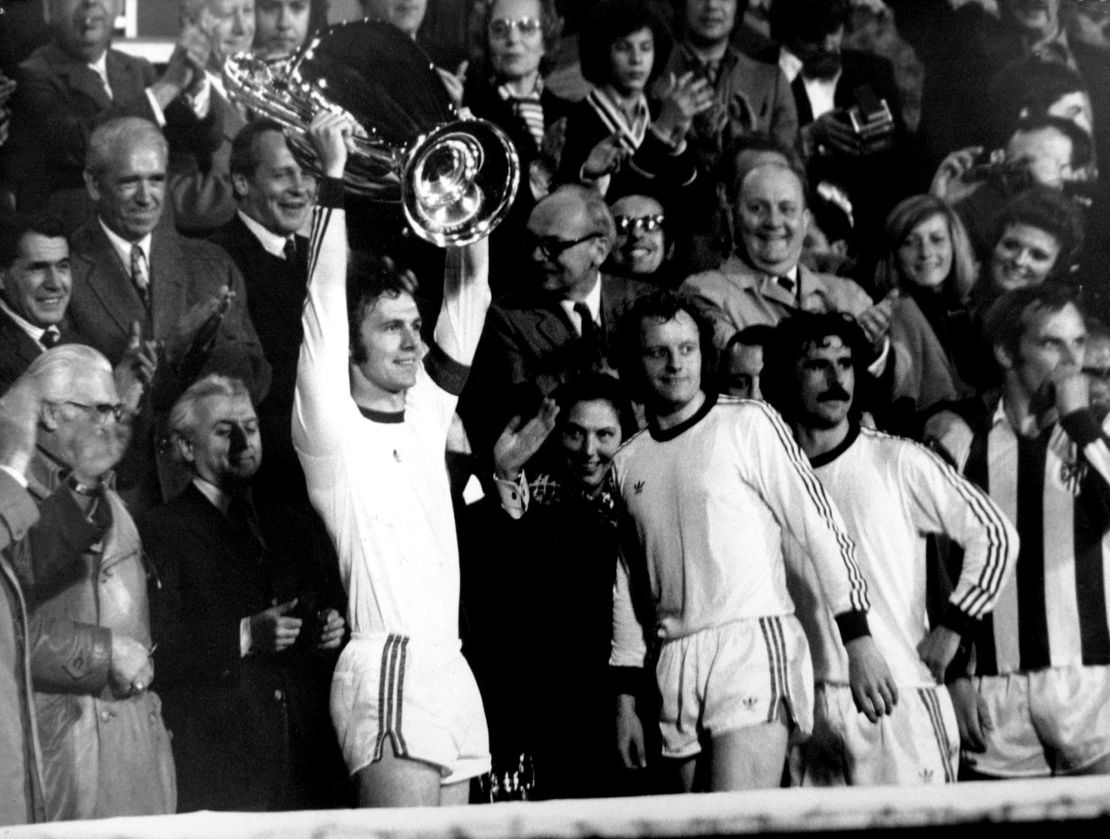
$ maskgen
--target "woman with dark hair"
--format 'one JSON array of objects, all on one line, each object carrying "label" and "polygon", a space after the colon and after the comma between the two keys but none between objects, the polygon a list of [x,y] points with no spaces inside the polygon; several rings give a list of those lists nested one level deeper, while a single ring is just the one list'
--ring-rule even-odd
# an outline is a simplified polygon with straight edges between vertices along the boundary
[{"label": "woman with dark hair", "polygon": [[[565,383],[527,423],[515,417],[494,448],[498,492],[471,511],[469,535],[475,572],[482,575],[483,585],[472,587],[483,602],[473,603],[474,641],[468,647],[489,713],[493,766],[491,798],[517,798],[525,786],[529,798],[591,797],[618,794],[620,777],[613,745],[613,699],[607,683],[613,584],[617,554],[617,528],[608,467],[618,447],[637,430],[631,406],[619,382],[609,375],[593,374]],[[545,451],[544,466],[535,466],[541,446]]]},{"label": "woman with dark hair", "polygon": [[669,77],[660,92],[659,113],[651,115],[645,93],[664,69],[673,41],[667,22],[652,0],[601,0],[591,11],[578,40],[582,75],[594,86],[585,99],[574,107],[568,120],[558,180],[595,186],[601,193],[628,194],[686,186],[695,180],[697,173],[696,159],[684,139],[695,115],[711,107],[714,95],[707,81],[690,73],[676,79]]},{"label": "woman with dark hair", "polygon": [[967,233],[957,214],[944,200],[928,195],[916,195],[899,202],[886,220],[875,278],[876,294],[884,296],[896,288],[899,293],[893,304],[890,333],[894,372],[891,413],[878,419],[885,426],[904,433],[912,433],[915,417],[938,403],[964,398],[973,392],[969,383],[975,350],[970,334],[969,294],[976,277],[976,267]]},{"label": "woman with dark hair", "polygon": [[1067,281],[1078,262],[1084,244],[1084,230],[1082,216],[1073,202],[1058,190],[1035,186],[1022,191],[1007,204],[994,223],[994,233],[987,263],[983,266],[980,278],[973,291],[973,298],[981,312],[1003,292],[1048,281]]},{"label": "woman with dark hair", "polygon": [[561,25],[553,0],[493,0],[485,5],[481,56],[468,71],[462,102],[475,116],[493,122],[509,136],[520,162],[521,181],[508,216],[493,235],[490,248],[499,256],[492,268],[496,273],[491,277],[496,293],[502,291],[507,279],[518,276],[528,267],[529,255],[525,249],[524,229],[529,215],[536,202],[547,194],[558,162],[557,153],[547,136],[552,127],[570,112],[571,103],[557,96],[545,87],[543,78],[558,50]]}]

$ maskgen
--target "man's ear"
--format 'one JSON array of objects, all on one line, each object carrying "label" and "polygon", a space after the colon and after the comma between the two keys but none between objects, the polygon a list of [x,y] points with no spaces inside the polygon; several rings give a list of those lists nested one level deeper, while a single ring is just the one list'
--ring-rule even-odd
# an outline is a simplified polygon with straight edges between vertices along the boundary
[{"label": "man's ear", "polygon": [[94,202],[99,202],[100,194],[99,187],[93,174],[86,168],[83,173],[86,190]]},{"label": "man's ear", "polygon": [[615,241],[605,236],[599,236],[590,243],[593,250],[593,266],[599,268],[605,261],[608,257],[615,243]]},{"label": "man's ear", "polygon": [[1008,371],[1014,368],[1014,360],[1009,352],[1004,346],[996,344],[992,348],[994,357],[997,363],[1003,370]]},{"label": "man's ear", "polygon": [[178,460],[183,463],[194,463],[194,451],[192,442],[183,436],[175,435],[173,441]]},{"label": "man's ear", "polygon": [[43,428],[50,432],[56,431],[59,425],[57,414],[58,410],[58,406],[45,401],[41,403],[39,414],[39,425]]},{"label": "man's ear", "polygon": [[233,173],[231,176],[231,181],[233,188],[233,199],[238,201],[246,195],[248,188],[248,180],[240,173]]}]

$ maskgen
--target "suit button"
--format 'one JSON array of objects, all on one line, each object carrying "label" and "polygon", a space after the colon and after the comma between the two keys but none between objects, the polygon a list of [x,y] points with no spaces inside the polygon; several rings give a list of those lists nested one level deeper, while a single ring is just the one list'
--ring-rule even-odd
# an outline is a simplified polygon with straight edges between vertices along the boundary
[{"label": "suit button", "polygon": [[276,689],[274,693],[274,699],[279,702],[283,700],[284,696],[282,689]]}]

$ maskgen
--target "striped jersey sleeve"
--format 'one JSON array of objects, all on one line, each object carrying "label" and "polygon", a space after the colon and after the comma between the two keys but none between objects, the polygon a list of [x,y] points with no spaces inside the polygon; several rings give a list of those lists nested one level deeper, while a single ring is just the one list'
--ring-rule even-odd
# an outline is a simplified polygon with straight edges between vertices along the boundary
[{"label": "striped jersey sleeve", "polygon": [[753,456],[758,457],[763,472],[764,496],[784,529],[790,531],[814,565],[829,605],[837,619],[844,642],[868,633],[865,614],[870,608],[867,584],[858,564],[855,543],[847,531],[844,521],[781,417],[772,407],[759,402],[765,421],[754,424],[757,436],[752,445]]},{"label": "striped jersey sleeve", "polygon": [[943,534],[963,547],[963,559],[958,580],[940,622],[961,634],[994,607],[1003,586],[1013,571],[1019,544],[1016,530],[995,502],[936,454],[922,446],[908,442],[902,449],[901,480],[912,502],[910,513],[919,532]]}]

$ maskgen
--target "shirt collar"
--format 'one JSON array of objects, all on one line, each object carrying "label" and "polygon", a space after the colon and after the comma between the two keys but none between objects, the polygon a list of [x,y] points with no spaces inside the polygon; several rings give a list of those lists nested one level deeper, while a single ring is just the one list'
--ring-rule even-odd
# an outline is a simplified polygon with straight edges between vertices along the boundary
[{"label": "shirt collar", "polygon": [[97,60],[93,62],[89,62],[87,66],[99,75],[102,79],[106,81],[108,77],[106,59],[108,51],[106,49]]},{"label": "shirt collar", "polygon": [[25,319],[15,312],[6,302],[1,296],[0,298],[0,310],[6,314],[26,333],[35,341],[41,344],[41,340],[45,332],[44,328],[36,326]]},{"label": "shirt collar", "polygon": [[595,324],[600,323],[601,295],[601,277],[599,273],[596,281],[584,300],[580,301],[565,299],[561,300],[560,304],[569,317],[573,311],[576,304],[580,302],[585,303]]},{"label": "shirt collar", "polygon": [[151,260],[151,247],[152,233],[147,234],[136,242],[130,242],[112,231],[98,215],[98,221],[100,225],[120,259],[126,271],[130,272],[132,246],[138,244],[147,260],[148,268]]},{"label": "shirt collar", "polygon": [[532,92],[522,96],[518,95],[506,84],[502,84],[494,81],[496,89],[501,98],[506,101],[511,101],[519,99],[540,99],[544,90],[544,82],[542,77],[537,75],[535,84]]},{"label": "shirt collar", "polygon": [[199,492],[203,495],[222,513],[226,514],[229,506],[230,500],[228,495],[222,489],[215,485],[198,476],[193,478],[192,482]]},{"label": "shirt collar", "polygon": [[284,247],[290,237],[277,234],[267,228],[259,222],[246,214],[241,209],[237,211],[239,217],[259,241],[265,250],[272,255],[282,258],[285,256]]},{"label": "shirt collar", "polygon": [[643,141],[650,119],[646,96],[640,93],[633,106],[631,120],[626,114],[620,103],[609,94],[607,90],[601,87],[594,87],[587,96],[587,100],[610,131],[620,132],[622,143],[631,151],[637,150]]},{"label": "shirt collar", "polygon": [[779,59],[779,65],[790,84],[800,74],[803,66],[802,60],[784,47],[780,48]]}]

